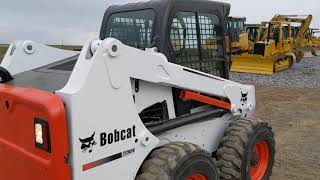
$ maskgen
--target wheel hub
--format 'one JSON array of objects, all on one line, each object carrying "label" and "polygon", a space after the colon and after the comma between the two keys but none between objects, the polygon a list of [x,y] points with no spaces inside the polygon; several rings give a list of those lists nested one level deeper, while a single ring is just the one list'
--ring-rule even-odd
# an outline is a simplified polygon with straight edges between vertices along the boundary
[{"label": "wheel hub", "polygon": [[266,140],[260,140],[256,142],[257,143],[253,146],[252,153],[252,157],[250,161],[250,166],[249,170],[250,176],[252,180],[261,180],[263,177],[267,169],[269,162],[269,156],[270,156],[269,152],[269,148],[268,144]]},{"label": "wheel hub", "polygon": [[192,175],[187,178],[187,180],[207,180],[206,176],[201,173],[196,173]]}]

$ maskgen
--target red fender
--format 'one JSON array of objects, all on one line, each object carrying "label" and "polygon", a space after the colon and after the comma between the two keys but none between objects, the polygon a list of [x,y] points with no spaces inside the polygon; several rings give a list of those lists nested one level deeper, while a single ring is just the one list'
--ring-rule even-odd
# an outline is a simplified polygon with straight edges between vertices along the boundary
[{"label": "red fender", "polygon": [[[22,88],[4,84],[0,84],[0,179],[7,180],[70,180],[71,176],[70,167],[67,161],[69,152],[66,115],[63,103],[60,97],[52,93],[31,88]],[[35,142],[35,131],[34,126],[35,118],[39,118],[48,122],[49,126],[51,146],[51,152],[47,152],[36,147]]]}]

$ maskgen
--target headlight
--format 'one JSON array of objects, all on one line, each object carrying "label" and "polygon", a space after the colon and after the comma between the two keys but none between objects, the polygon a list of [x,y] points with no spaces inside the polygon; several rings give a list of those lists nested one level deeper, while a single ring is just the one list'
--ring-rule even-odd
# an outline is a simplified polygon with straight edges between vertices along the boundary
[{"label": "headlight", "polygon": [[49,152],[51,152],[51,145],[50,138],[49,123],[46,121],[41,119],[35,118],[34,125],[35,139],[35,143],[36,147],[46,151]]},{"label": "headlight", "polygon": [[43,144],[43,135],[42,128],[42,124],[36,123],[35,126],[35,135],[36,143]]}]

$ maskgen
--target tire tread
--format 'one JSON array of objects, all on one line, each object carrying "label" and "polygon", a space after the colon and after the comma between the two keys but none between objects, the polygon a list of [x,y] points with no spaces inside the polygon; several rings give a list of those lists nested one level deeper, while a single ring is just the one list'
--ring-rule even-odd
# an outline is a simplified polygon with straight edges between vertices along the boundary
[{"label": "tire tread", "polygon": [[137,180],[170,180],[169,174],[176,168],[179,163],[181,163],[186,156],[195,153],[206,153],[209,157],[210,155],[203,150],[198,146],[191,143],[183,142],[174,142],[165,145],[158,149],[153,151],[150,156],[151,158],[145,161],[141,168],[141,173],[134,179]]},{"label": "tire tread", "polygon": [[[218,165],[220,172],[220,179],[225,180],[234,180],[241,179],[241,173],[242,161],[245,154],[245,150],[251,135],[257,128],[265,128],[269,129],[272,133],[272,138],[274,135],[272,129],[268,124],[259,120],[245,119],[242,119],[232,122],[225,132],[225,136],[223,137],[218,149],[217,153]],[[273,160],[271,163],[273,164]]]}]

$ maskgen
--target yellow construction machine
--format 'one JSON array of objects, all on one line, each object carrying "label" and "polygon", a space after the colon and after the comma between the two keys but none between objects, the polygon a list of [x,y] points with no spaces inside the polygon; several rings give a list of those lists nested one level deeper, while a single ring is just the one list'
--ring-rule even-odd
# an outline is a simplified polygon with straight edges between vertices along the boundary
[{"label": "yellow construction machine", "polygon": [[320,30],[315,28],[310,28],[306,36],[306,37],[303,42],[310,50],[312,55],[314,56],[318,56],[320,48],[320,40],[319,36]]},{"label": "yellow construction machine", "polygon": [[[291,23],[300,24],[300,26],[295,26],[295,28],[292,28],[293,38],[294,38],[293,45],[293,50],[296,57],[296,61],[299,62],[301,61],[304,56],[304,52],[303,50],[306,46],[303,41],[303,39],[305,39],[307,32],[308,34],[309,27],[311,23],[312,19],[312,15],[280,15],[278,14],[273,17],[271,21],[278,21],[287,22]],[[273,29],[271,29],[275,27],[271,27],[270,32],[273,32]],[[267,36],[267,32],[263,35],[266,37]]]},{"label": "yellow construction machine", "polygon": [[245,30],[245,24],[246,18],[244,17],[233,17],[229,16],[228,19],[227,27],[228,27],[226,38],[227,42],[227,52],[233,54],[240,54],[248,51],[248,34]]},{"label": "yellow construction machine", "polygon": [[[245,17],[239,17],[229,16],[227,20],[227,28],[225,40],[226,40],[226,51],[228,55],[228,62],[231,62],[231,56],[233,55],[245,53],[249,51],[249,43],[248,34],[245,29],[245,25],[246,19]],[[205,44],[202,46],[206,49],[210,49],[214,47],[216,43],[217,45],[216,39],[210,37],[205,40]]]},{"label": "yellow construction machine", "polygon": [[[277,71],[279,71],[290,68],[294,61],[293,44],[292,30],[291,22],[275,21],[269,22],[262,22],[260,26],[260,33],[261,35],[260,40],[255,42],[252,53],[245,53],[237,55],[232,55],[232,60],[231,71],[236,72],[244,72],[262,74],[272,74]],[[261,31],[265,31],[266,36],[262,36]]]},{"label": "yellow construction machine", "polygon": [[[309,28],[312,19],[312,15],[304,16],[304,17],[296,15],[275,15],[270,22],[261,22],[259,30],[256,36],[256,42],[250,44],[253,48],[252,52],[234,55],[232,56],[232,60],[231,71],[236,72],[245,72],[261,74],[272,74],[275,72],[290,68],[294,64],[294,59],[299,62],[303,59],[304,53],[302,49],[304,45],[303,44],[303,40]],[[300,26],[292,26],[297,24],[300,24]]]},{"label": "yellow construction machine", "polygon": [[318,46],[320,45],[320,29],[316,29],[314,28],[312,29],[311,30],[311,34],[310,32],[311,36],[311,40],[313,45]]},{"label": "yellow construction machine", "polygon": [[259,40],[258,37],[259,39],[260,31],[260,25],[262,24],[246,24],[245,27],[246,32],[248,33],[248,37],[250,41],[255,42]]},{"label": "yellow construction machine", "polygon": [[265,29],[260,25],[262,24],[246,24],[245,27],[245,29],[248,34],[248,52],[252,52],[252,51],[254,47],[254,43],[261,40],[261,33],[263,34]]}]

